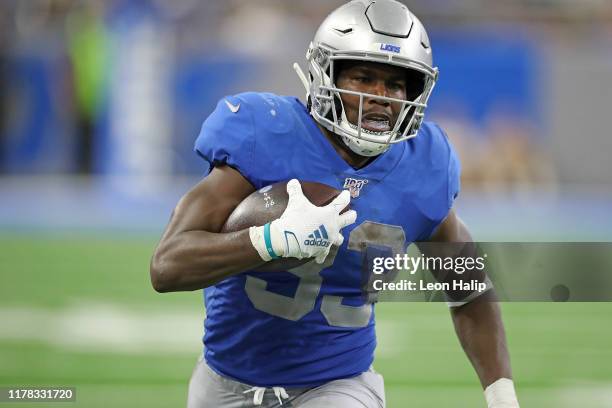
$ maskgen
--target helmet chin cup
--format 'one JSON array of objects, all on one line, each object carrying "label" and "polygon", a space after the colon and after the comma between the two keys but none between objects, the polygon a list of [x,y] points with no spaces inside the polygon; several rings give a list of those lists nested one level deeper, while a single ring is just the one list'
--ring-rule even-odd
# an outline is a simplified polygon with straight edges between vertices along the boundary
[{"label": "helmet chin cup", "polygon": [[[347,132],[341,135],[342,140],[349,149],[360,156],[373,157],[381,154],[388,150],[391,145],[383,140],[389,140],[390,132],[381,132],[378,134],[383,141],[379,142],[370,141],[348,135],[356,131],[359,133],[356,126],[350,123],[347,119],[343,106],[342,108],[342,113],[339,127]],[[366,131],[362,129],[361,132]],[[371,132],[374,136],[374,132]]]},{"label": "helmet chin cup", "polygon": [[361,156],[370,157],[378,156],[388,150],[391,144],[384,144],[366,141],[353,138],[346,136],[342,136],[341,138],[344,143],[355,153]]}]

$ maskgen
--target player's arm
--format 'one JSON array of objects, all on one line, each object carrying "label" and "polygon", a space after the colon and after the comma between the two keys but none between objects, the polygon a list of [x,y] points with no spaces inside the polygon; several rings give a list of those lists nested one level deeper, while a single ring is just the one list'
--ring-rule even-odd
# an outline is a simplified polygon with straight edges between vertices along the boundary
[{"label": "player's arm", "polygon": [[[491,289],[466,304],[451,308],[451,313],[456,332],[462,346],[473,366],[484,389],[489,408],[514,408],[518,407],[512,379],[512,374],[504,327],[501,316],[499,305],[496,301],[494,290]],[[473,241],[468,229],[452,208],[450,213],[431,238],[432,242],[463,243]]]},{"label": "player's arm", "polygon": [[229,233],[219,233],[228,217],[236,206],[256,189],[236,170],[228,166],[214,167],[211,173],[181,198],[174,210],[168,225],[152,257],[150,265],[150,276],[153,287],[160,292],[195,290],[210,286],[231,275],[259,266],[264,262],[251,243],[248,229]]},{"label": "player's arm", "polygon": [[313,226],[323,226],[331,243],[339,246],[344,241],[340,229],[355,222],[356,214],[354,210],[340,212],[349,204],[350,196],[349,191],[343,191],[328,204],[321,207],[315,206],[304,196],[299,181],[294,179],[287,183],[288,202],[283,214],[278,218],[262,226],[255,226],[237,232],[225,233],[220,232],[228,217],[240,202],[255,190],[253,186],[236,170],[226,165],[213,169],[211,173],[180,200],[151,260],[150,271],[151,280],[155,289],[160,292],[194,290],[210,286],[232,275],[253,269],[267,261],[281,257],[314,258],[316,262],[323,263],[332,245],[322,246],[302,244],[312,232]]}]

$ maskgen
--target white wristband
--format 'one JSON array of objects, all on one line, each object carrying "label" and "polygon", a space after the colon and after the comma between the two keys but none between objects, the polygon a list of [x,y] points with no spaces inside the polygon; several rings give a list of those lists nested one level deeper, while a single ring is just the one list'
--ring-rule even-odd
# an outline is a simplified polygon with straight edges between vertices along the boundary
[{"label": "white wristband", "polygon": [[486,388],[484,392],[488,408],[520,408],[519,405],[514,387],[513,380],[506,378],[500,378]]}]

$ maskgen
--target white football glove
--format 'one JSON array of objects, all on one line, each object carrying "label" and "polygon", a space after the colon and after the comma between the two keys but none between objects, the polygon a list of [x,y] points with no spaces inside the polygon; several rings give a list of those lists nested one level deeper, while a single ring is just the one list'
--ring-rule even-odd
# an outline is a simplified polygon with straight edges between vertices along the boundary
[{"label": "white football glove", "polygon": [[356,221],[356,213],[353,209],[341,214],[340,213],[350,202],[350,193],[346,190],[342,191],[331,203],[323,207],[314,206],[304,195],[298,180],[293,179],[287,183],[287,190],[289,197],[287,206],[281,217],[263,226],[249,228],[251,242],[265,262],[280,257],[292,257],[300,259],[314,257],[317,263],[323,263],[330,250],[332,245],[341,246],[344,239],[340,230]]}]

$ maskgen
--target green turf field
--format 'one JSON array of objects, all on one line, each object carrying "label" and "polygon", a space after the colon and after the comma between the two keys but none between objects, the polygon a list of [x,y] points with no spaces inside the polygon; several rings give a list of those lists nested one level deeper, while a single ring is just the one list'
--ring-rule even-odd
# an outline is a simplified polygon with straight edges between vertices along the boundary
[{"label": "green turf field", "polygon": [[[202,315],[201,292],[157,295],[149,286],[148,261],[156,239],[134,237],[111,240],[110,236],[80,236],[60,238],[6,235],[0,238],[0,385],[61,385],[77,387],[77,403],[32,404],[36,407],[180,407],[185,405],[187,382],[200,349],[199,339]],[[528,303],[503,305],[516,382],[522,407],[612,407],[612,304],[557,304]],[[446,306],[442,304],[394,303],[377,305],[379,348],[375,368],[385,375],[388,407],[484,407],[484,401],[475,375],[456,340]],[[0,408],[12,405],[0,402]],[[29,406],[23,402],[16,407]]]}]

